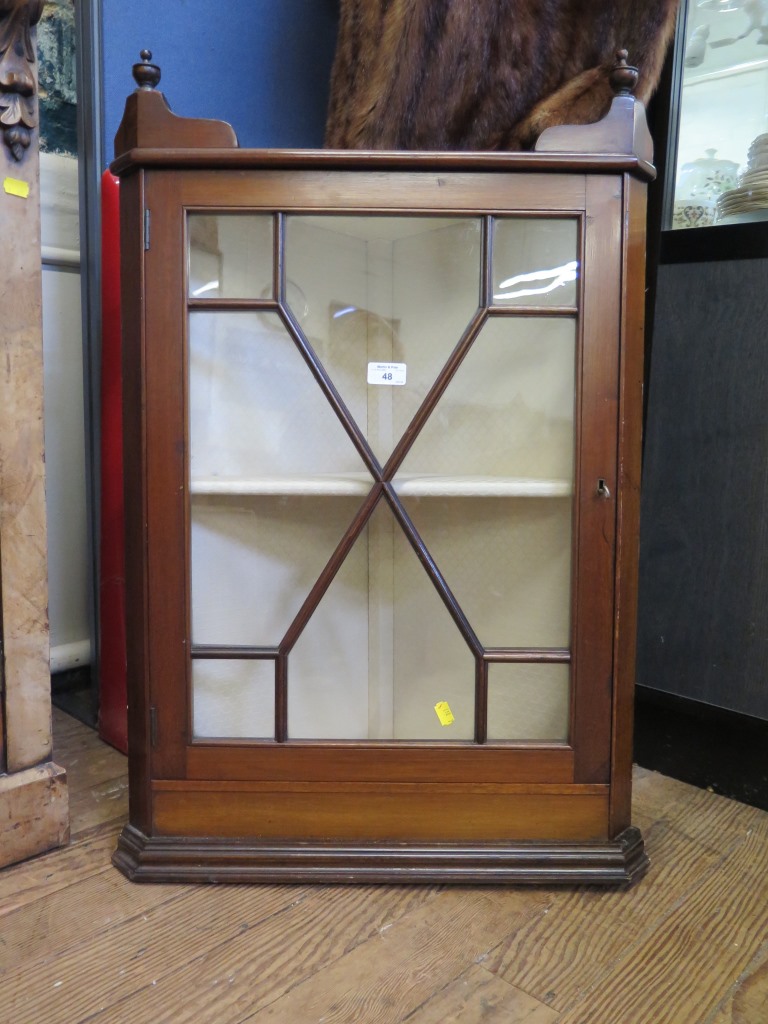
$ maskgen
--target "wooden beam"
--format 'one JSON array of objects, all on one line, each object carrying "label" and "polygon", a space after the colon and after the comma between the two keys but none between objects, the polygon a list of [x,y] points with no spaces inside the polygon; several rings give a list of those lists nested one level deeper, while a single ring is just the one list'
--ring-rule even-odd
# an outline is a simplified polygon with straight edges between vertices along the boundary
[{"label": "wooden beam", "polygon": [[0,221],[3,225],[3,243],[0,247],[0,638],[2,642],[0,672],[6,743],[4,770],[10,774],[0,777],[0,867],[68,841],[68,812],[65,773],[51,762],[51,711],[47,601],[47,552],[43,420],[42,297],[39,180],[39,148],[35,27],[43,8],[37,0],[17,0],[0,8],[0,106],[3,112],[0,140]]},{"label": "wooden beam", "polygon": [[50,762],[27,770],[0,777],[0,869],[69,842],[69,824],[68,795],[65,770]]},{"label": "wooden beam", "polygon": [[[39,144],[37,126],[37,63],[20,57],[27,39],[34,37],[32,4],[23,12],[13,5],[13,10],[0,16],[3,30],[11,33],[11,42],[2,57],[3,79],[19,85],[2,86],[3,103],[14,101],[4,114],[18,116],[18,124],[5,126],[0,141],[0,215],[3,225],[3,243],[0,247],[0,565],[7,743],[7,771],[20,771],[47,760],[51,755],[49,649],[47,609],[47,555],[43,431],[43,394],[39,172]],[[31,82],[34,88],[31,96],[25,93]]]}]

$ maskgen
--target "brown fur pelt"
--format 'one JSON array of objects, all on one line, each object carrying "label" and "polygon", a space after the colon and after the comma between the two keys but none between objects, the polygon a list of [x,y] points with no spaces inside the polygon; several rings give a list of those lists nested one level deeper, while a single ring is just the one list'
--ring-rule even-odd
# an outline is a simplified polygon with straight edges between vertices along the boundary
[{"label": "brown fur pelt", "polygon": [[641,69],[636,95],[646,102],[657,83],[668,44],[673,32],[678,0],[341,0],[339,36],[332,76],[326,146],[336,149],[531,149],[542,129],[554,124],[595,122],[606,113],[612,95],[608,78],[618,48],[627,48],[630,62]]}]

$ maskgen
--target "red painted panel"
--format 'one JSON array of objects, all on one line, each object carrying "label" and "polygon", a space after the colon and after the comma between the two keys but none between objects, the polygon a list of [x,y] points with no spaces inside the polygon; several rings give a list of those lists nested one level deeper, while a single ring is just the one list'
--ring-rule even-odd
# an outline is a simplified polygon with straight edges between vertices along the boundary
[{"label": "red painted panel", "polygon": [[101,511],[99,609],[100,628],[99,665],[100,690],[99,733],[103,740],[127,753],[127,701],[126,668],[124,510],[123,499],[121,328],[120,285],[120,241],[119,180],[106,170],[102,177],[102,362],[101,385]]}]

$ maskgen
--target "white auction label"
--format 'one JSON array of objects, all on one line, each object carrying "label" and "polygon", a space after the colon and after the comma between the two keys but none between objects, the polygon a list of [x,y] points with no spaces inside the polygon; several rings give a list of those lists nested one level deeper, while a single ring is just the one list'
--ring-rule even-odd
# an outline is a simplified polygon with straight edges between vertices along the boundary
[{"label": "white auction label", "polygon": [[385,385],[394,386],[405,385],[406,381],[406,363],[368,363],[367,383],[374,385]]}]

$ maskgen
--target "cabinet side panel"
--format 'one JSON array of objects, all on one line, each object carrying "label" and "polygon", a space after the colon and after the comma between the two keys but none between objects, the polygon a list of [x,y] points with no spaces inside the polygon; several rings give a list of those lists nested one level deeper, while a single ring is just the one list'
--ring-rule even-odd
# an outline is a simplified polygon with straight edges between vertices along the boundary
[{"label": "cabinet side panel", "polygon": [[581,415],[579,420],[578,511],[580,542],[575,570],[576,596],[574,612],[574,673],[575,683],[572,739],[575,757],[575,782],[608,782],[610,775],[612,674],[613,669],[614,553],[617,476],[616,462],[618,387],[618,339],[620,323],[622,180],[619,176],[594,176],[587,183],[587,224],[584,250],[581,382]]},{"label": "cabinet side panel", "polygon": [[143,214],[144,175],[137,173],[122,180],[120,185],[123,420],[123,440],[125,515],[126,640],[127,644],[130,821],[138,828],[148,830],[151,813],[150,799],[148,665],[147,651],[148,635],[147,604],[146,523],[147,496],[144,469],[145,441],[144,406],[144,387]]},{"label": "cabinet side panel", "polygon": [[614,743],[612,755],[610,818],[610,835],[615,836],[630,824],[634,679],[635,675],[638,568],[639,503],[641,466],[642,394],[644,353],[646,189],[646,185],[627,176],[625,180],[625,221],[628,233],[623,266],[624,307],[622,316],[620,385],[616,595],[614,693]]}]

